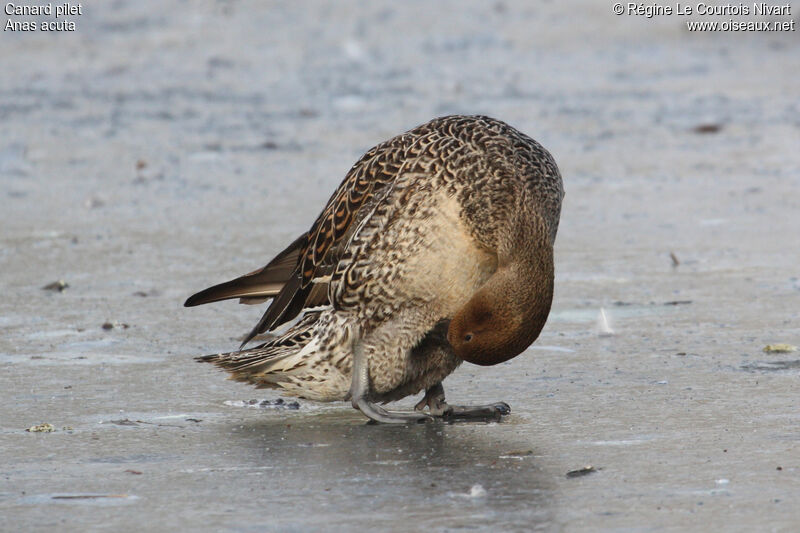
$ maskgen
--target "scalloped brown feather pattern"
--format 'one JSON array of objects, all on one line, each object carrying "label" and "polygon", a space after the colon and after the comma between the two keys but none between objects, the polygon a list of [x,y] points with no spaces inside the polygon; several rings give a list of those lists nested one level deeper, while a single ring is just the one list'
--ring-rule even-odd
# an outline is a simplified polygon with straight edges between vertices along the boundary
[{"label": "scalloped brown feather pattern", "polygon": [[[242,345],[259,334],[269,331],[294,318],[306,308],[330,303],[330,276],[345,286],[356,284],[363,271],[354,264],[356,245],[351,242],[358,228],[368,222],[374,232],[389,222],[396,210],[385,201],[391,192],[393,205],[401,204],[422,189],[434,190],[438,187],[450,187],[455,178],[469,172],[475,176],[475,186],[456,190],[466,211],[491,212],[485,204],[487,195],[473,194],[484,186],[496,186],[506,178],[501,170],[486,168],[486,155],[494,153],[493,160],[513,159],[516,168],[536,168],[532,175],[551,176],[558,172],[550,155],[535,141],[501,121],[487,117],[454,115],[438,118],[373,147],[353,165],[306,235],[307,240],[299,246],[296,266],[284,280],[281,292],[260,295],[274,297],[273,302]],[[554,213],[555,224],[550,230],[554,239],[563,190],[558,186],[543,197],[553,204],[543,206]],[[494,220],[486,220],[485,235],[474,235],[478,241],[493,233]],[[555,187],[552,183],[541,182],[530,186]],[[504,205],[493,205],[494,209],[505,209]],[[244,276],[228,283],[233,283],[248,277]],[[226,297],[236,297],[230,291]],[[301,237],[290,248],[301,242]],[[288,247],[279,257],[288,253]],[[336,292],[342,294],[341,285]]]}]

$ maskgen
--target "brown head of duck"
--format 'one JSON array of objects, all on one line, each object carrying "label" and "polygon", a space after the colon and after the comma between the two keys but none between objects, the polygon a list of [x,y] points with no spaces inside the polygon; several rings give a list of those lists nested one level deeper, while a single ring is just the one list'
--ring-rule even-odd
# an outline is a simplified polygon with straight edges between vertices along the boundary
[{"label": "brown head of duck", "polygon": [[547,224],[542,218],[536,217],[536,223],[519,225],[514,230],[515,235],[506,253],[498,253],[498,269],[489,279],[454,316],[449,326],[447,338],[457,356],[468,362],[484,366],[494,365],[508,360],[520,354],[537,339],[546,321],[552,304],[554,277],[553,254],[554,231],[547,231]]}]

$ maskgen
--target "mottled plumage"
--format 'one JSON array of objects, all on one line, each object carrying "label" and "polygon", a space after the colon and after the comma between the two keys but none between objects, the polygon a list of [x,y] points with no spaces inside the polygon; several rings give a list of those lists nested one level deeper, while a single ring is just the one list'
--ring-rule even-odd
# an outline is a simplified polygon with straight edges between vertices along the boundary
[{"label": "mottled plumage", "polygon": [[[244,301],[274,297],[273,302],[246,340],[284,324],[311,307],[298,323],[254,349],[202,357],[232,372],[234,379],[283,390],[289,394],[321,401],[352,399],[370,417],[382,419],[362,402],[392,401],[423,390],[432,390],[465,359],[481,364],[493,364],[517,355],[538,336],[549,311],[552,294],[552,247],[557,230],[563,193],[561,179],[554,160],[541,145],[501,121],[481,116],[440,117],[372,148],[351,169],[310,229],[263,269],[201,292],[186,301],[189,306],[238,296]],[[354,360],[363,377],[358,379],[353,372]]]}]

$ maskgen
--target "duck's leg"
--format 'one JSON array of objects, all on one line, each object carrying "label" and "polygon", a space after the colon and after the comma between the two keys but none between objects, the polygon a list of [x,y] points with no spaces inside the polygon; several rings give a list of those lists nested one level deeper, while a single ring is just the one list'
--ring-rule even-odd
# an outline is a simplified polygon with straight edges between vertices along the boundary
[{"label": "duck's leg", "polygon": [[370,388],[368,360],[359,341],[355,341],[353,349],[354,358],[351,387],[350,392],[351,402],[354,408],[358,409],[365,415],[375,422],[388,423],[403,423],[416,422],[433,419],[429,415],[419,412],[401,412],[389,411],[368,400]]},{"label": "duck's leg", "polygon": [[487,405],[469,406],[448,405],[445,399],[445,394],[441,382],[426,390],[425,396],[415,407],[416,410],[421,411],[427,406],[431,415],[441,417],[446,420],[467,419],[465,420],[484,419],[499,419],[504,415],[510,414],[510,407],[505,401]]}]

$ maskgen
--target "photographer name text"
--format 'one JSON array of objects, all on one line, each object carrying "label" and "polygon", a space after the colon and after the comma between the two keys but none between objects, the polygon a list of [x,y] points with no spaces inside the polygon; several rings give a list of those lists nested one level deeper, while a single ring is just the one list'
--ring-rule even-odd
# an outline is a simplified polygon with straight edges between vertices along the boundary
[{"label": "photographer name text", "polygon": [[741,3],[713,4],[701,2],[693,4],[677,2],[674,4],[646,3],[627,2],[614,4],[613,9],[615,14],[624,15],[643,16],[647,18],[658,16],[668,16],[672,15],[687,16],[691,15],[712,16],[791,16],[791,4],[772,4],[764,2],[758,2],[750,4]]}]

